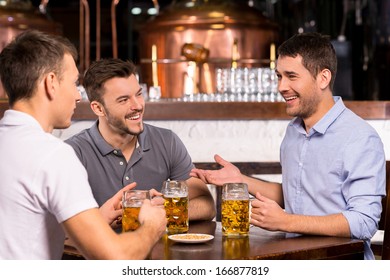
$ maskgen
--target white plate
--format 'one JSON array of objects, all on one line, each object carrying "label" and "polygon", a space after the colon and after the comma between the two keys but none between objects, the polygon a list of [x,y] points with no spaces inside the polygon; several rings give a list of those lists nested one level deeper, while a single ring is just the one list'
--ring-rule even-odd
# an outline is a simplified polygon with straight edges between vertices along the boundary
[{"label": "white plate", "polygon": [[203,243],[213,239],[214,237],[213,235],[205,234],[189,233],[191,234],[181,234],[169,235],[168,238],[173,241],[183,243]]}]

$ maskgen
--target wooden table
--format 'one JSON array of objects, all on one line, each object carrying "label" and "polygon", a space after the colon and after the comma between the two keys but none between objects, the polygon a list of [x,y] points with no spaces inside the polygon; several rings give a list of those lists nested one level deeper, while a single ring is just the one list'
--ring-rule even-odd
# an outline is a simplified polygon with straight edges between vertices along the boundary
[{"label": "wooden table", "polygon": [[[354,239],[334,237],[314,236],[303,236],[291,238],[286,238],[286,234],[279,232],[271,232],[255,227],[251,227],[249,236],[245,238],[231,238],[223,237],[221,231],[221,224],[218,222],[199,222],[190,224],[190,233],[207,233],[215,236],[213,240],[200,244],[189,244],[177,243],[169,240],[165,234],[151,251],[151,259],[158,260],[171,260],[175,259],[184,260],[204,260],[209,259],[213,260],[234,259],[266,259],[270,260],[281,259],[287,260],[332,259],[364,259],[364,248],[363,241]],[[66,242],[63,259],[75,259],[82,258],[75,248]]]}]

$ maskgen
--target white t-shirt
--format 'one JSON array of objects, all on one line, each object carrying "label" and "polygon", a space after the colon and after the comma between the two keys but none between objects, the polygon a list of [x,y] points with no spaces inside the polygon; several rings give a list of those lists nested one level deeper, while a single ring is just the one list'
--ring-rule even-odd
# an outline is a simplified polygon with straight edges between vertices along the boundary
[{"label": "white t-shirt", "polygon": [[44,131],[37,121],[30,115],[13,110],[7,110],[0,122],[0,259],[60,259],[62,255],[64,242],[64,232],[60,223],[85,210],[97,207],[97,203],[93,197],[87,178],[87,173],[75,154],[73,148],[59,139]]}]

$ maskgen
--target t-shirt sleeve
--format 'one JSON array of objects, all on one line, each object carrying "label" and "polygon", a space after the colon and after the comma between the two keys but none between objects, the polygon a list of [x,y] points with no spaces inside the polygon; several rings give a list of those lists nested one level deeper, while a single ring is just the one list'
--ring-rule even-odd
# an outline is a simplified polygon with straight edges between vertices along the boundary
[{"label": "t-shirt sleeve", "polygon": [[41,180],[44,187],[40,195],[42,203],[47,203],[46,207],[56,218],[59,223],[60,223],[85,210],[98,207],[88,182],[87,172],[77,157],[73,149],[69,146],[62,143],[52,154],[48,155],[46,160],[42,169]]},{"label": "t-shirt sleeve", "polygon": [[169,179],[176,180],[186,180],[190,177],[189,174],[194,165],[190,156],[185,146],[181,140],[176,134],[172,132],[171,155],[172,153],[171,160],[171,178]]}]

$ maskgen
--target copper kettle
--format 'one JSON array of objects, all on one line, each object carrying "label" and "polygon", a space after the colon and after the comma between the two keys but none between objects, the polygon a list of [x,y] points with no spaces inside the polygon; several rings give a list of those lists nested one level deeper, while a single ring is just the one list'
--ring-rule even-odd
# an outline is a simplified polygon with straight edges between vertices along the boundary
[{"label": "copper kettle", "polygon": [[[0,7],[0,51],[14,37],[25,30],[30,29],[36,29],[55,34],[62,34],[62,26],[58,23],[49,20],[44,13],[37,11],[29,0],[5,0]],[[50,1],[42,1],[41,10],[45,11],[44,7]]]},{"label": "copper kettle", "polygon": [[[197,72],[196,90],[201,93],[210,93],[215,92],[215,69],[219,67],[230,67],[233,57],[236,61],[238,67],[248,66],[252,67],[262,66],[269,61],[269,55],[270,45],[278,40],[278,26],[256,9],[250,7],[242,1],[216,0],[177,0],[163,10],[154,18],[145,24],[140,33],[141,80],[151,86],[152,80],[151,51],[153,45],[157,46],[158,81],[162,92],[162,97],[182,97],[185,91],[184,86],[189,67],[194,66],[188,54],[181,52],[186,46],[191,45],[201,49],[207,50],[207,56],[196,62]],[[234,58],[234,45],[236,49],[236,55]]]}]

